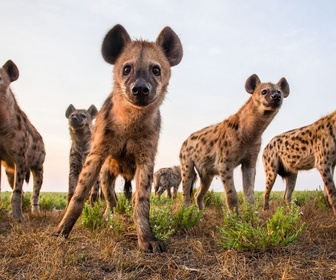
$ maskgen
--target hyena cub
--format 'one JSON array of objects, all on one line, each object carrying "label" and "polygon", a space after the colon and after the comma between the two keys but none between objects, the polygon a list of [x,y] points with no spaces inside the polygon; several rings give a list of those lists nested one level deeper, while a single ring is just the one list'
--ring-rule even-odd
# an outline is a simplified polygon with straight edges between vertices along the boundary
[{"label": "hyena cub", "polygon": [[226,196],[226,203],[230,211],[234,210],[238,211],[238,200],[233,178],[234,168],[241,164],[243,181],[243,189],[244,195],[250,203],[254,203],[254,182],[255,178],[257,157],[260,149],[262,134],[279,110],[283,101],[289,94],[289,86],[285,78],[281,78],[277,84],[269,83],[261,83],[257,75],[254,74],[248,78],[245,84],[245,88],[248,93],[252,95],[237,113],[220,123],[207,127],[192,134],[184,142],[181,148],[180,155],[184,203],[186,207],[190,205],[190,200],[192,184],[196,169],[200,179],[200,186],[195,194],[196,202],[200,210],[204,208],[204,196],[208,190],[214,176],[219,175],[224,185]]},{"label": "hyena cub", "polygon": [[33,192],[31,198],[31,207],[33,212],[39,211],[39,196],[41,187],[43,180],[43,165],[45,158],[45,150],[43,141],[41,136],[28,119],[26,115],[20,108],[17,103],[14,95],[10,87],[11,82],[17,80],[19,76],[19,71],[16,65],[9,59],[0,70],[0,161],[5,170],[9,184],[13,190],[11,197],[12,216],[19,221],[24,221],[22,210],[23,184],[24,180],[29,181],[30,172],[32,172],[34,181],[33,188]]},{"label": "hyena cub", "polygon": [[[85,160],[90,150],[91,146],[91,138],[93,123],[93,121],[96,116],[98,112],[97,108],[93,104],[87,109],[76,109],[71,103],[65,112],[65,116],[68,120],[70,137],[71,137],[71,145],[69,159],[69,186],[67,198],[68,203],[69,203],[73,195],[78,182],[78,178],[83,166]],[[98,200],[100,187],[99,180],[98,178],[94,183],[92,187],[89,201],[90,201],[91,206]]]},{"label": "hyena cub", "polygon": [[114,187],[117,176],[121,175],[129,179],[135,177],[136,189],[133,198],[134,213],[133,217],[137,232],[139,248],[144,251],[163,251],[163,244],[153,236],[149,221],[150,198],[154,164],[160,131],[161,118],[159,109],[164,99],[171,74],[171,67],[179,64],[182,58],[182,46],[178,37],[171,28],[165,27],[158,36],[155,43],[142,40],[132,41],[126,30],[120,25],[116,25],[105,36],[102,46],[102,55],[108,63],[114,64],[114,86],[112,92],[107,98],[97,116],[93,133],[91,150],[87,157],[80,175],[76,189],[63,218],[57,228],[56,235],[68,236],[83,209],[85,199],[88,197],[91,188],[101,169],[101,180],[102,190],[108,206],[107,211],[116,205],[116,195]]},{"label": "hyena cub", "polygon": [[328,115],[309,125],[286,132],[275,137],[271,140],[265,148],[263,154],[263,161],[266,177],[266,185],[264,195],[264,203],[263,207],[265,210],[269,208],[269,197],[277,175],[278,174],[284,178],[286,183],[286,189],[284,195],[284,199],[287,203],[291,201],[292,193],[295,187],[297,176],[299,170],[308,170],[316,167],[320,173],[324,184],[324,192],[335,214],[336,212],[336,191],[333,176],[336,160],[336,111]]},{"label": "hyena cub", "polygon": [[179,185],[180,185],[181,181],[181,171],[180,166],[174,166],[172,167],[162,168],[156,171],[154,174],[153,182],[154,186],[155,195],[159,197],[159,199],[163,192],[167,191],[167,197],[171,198],[172,197],[171,192],[171,188],[173,188],[173,199],[176,199]]}]

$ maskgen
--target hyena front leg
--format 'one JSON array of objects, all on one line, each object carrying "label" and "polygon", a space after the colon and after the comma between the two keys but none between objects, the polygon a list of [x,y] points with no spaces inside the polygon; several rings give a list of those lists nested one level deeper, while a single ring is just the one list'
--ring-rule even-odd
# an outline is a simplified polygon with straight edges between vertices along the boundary
[{"label": "hyena front leg", "polygon": [[22,164],[16,164],[15,167],[14,184],[13,191],[11,196],[12,216],[20,222],[24,221],[24,217],[22,212],[22,208],[23,190],[22,188],[24,179],[26,174],[26,169],[27,171],[26,165]]},{"label": "hyena front leg", "polygon": [[221,179],[224,186],[224,189],[226,197],[226,204],[230,212],[234,211],[235,210],[237,214],[238,212],[238,196],[234,185],[233,176],[233,168],[229,168],[229,169],[226,168],[220,172],[219,171],[219,175]]},{"label": "hyena front leg", "polygon": [[243,191],[245,199],[249,202],[250,206],[254,204],[254,186],[256,171],[256,167],[254,166],[250,166],[246,164],[242,164],[242,169],[243,187]]},{"label": "hyena front leg", "polygon": [[137,165],[135,178],[136,184],[136,190],[133,197],[134,208],[134,212],[133,217],[137,232],[139,250],[147,252],[161,252],[164,250],[163,245],[160,241],[155,238],[150,226],[149,219],[150,204],[151,186],[153,174],[154,167],[154,163],[149,165],[147,164]]},{"label": "hyena front leg", "polygon": [[318,165],[317,168],[321,175],[324,185],[324,189],[327,194],[328,198],[328,200],[335,214],[336,214],[336,190],[333,178],[332,167],[324,165],[320,164],[322,165]]},{"label": "hyena front leg", "polygon": [[273,162],[273,164],[269,162],[264,159],[264,167],[266,179],[265,189],[264,193],[263,210],[268,210],[269,208],[269,204],[270,194],[276,179],[277,175],[277,172],[276,167]]},{"label": "hyena front leg", "polygon": [[92,186],[99,174],[100,169],[105,159],[103,156],[92,152],[87,157],[80,175],[77,187],[76,186],[75,192],[70,201],[66,210],[66,212],[63,218],[59,224],[54,235],[61,235],[67,238],[71,231],[74,225],[81,214],[84,207],[84,204],[89,195]]},{"label": "hyena front leg", "polygon": [[33,192],[31,198],[31,208],[32,212],[37,212],[40,210],[39,201],[39,197],[41,188],[43,181],[43,166],[41,165],[42,166],[38,167],[31,169],[31,170],[33,177]]}]

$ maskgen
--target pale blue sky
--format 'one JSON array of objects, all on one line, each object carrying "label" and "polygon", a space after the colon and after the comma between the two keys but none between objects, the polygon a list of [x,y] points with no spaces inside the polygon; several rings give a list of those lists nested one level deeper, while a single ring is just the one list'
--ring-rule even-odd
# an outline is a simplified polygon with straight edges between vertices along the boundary
[{"label": "pale blue sky", "polygon": [[[122,24],[133,38],[141,38],[153,41],[164,26],[170,26],[180,36],[184,49],[184,56],[180,65],[174,66],[167,97],[161,109],[163,121],[159,148],[156,160],[156,169],[177,164],[181,143],[193,132],[211,124],[219,122],[237,111],[249,97],[244,88],[245,80],[255,72],[262,81],[275,83],[283,76],[288,80],[291,91],[282,108],[263,136],[263,148],[272,137],[285,131],[311,123],[322,116],[335,110],[336,92],[334,85],[336,73],[336,1],[328,1],[225,1],[216,0],[193,1],[160,0],[144,1],[64,1],[11,0],[0,2],[0,66],[10,58],[16,63],[20,71],[20,78],[11,86],[21,107],[44,138],[47,154],[45,165],[45,179],[41,191],[67,191],[68,179],[68,158],[70,142],[65,111],[70,103],[79,108],[87,108],[94,103],[99,109],[112,88],[112,66],[104,62],[100,53],[101,42],[107,31],[117,23]],[[296,188],[314,190],[323,184],[317,170],[300,172]],[[258,160],[255,190],[263,190],[265,182],[261,159]],[[237,190],[242,191],[240,173],[238,168],[235,181]],[[215,190],[223,191],[220,181],[215,179],[212,185]],[[284,190],[284,183],[279,178],[274,189]],[[2,191],[10,190],[3,176]],[[30,192],[31,183],[23,188]],[[118,181],[117,191],[122,186]]]}]

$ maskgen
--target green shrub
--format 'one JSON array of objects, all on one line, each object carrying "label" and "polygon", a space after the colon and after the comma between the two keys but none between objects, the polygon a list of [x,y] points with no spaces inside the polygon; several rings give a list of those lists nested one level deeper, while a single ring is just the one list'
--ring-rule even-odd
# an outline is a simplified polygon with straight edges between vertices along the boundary
[{"label": "green shrub", "polygon": [[216,209],[220,210],[224,206],[224,202],[222,193],[216,192],[215,192],[212,190],[207,192],[204,198],[204,201],[205,207],[208,207],[212,206]]},{"label": "green shrub", "polygon": [[173,200],[169,198],[163,198],[159,199],[155,197],[151,197],[150,216],[150,223],[154,236],[164,242],[166,242],[171,235],[175,233],[174,224],[174,219],[172,211]]},{"label": "green shrub", "polygon": [[102,218],[105,210],[105,202],[100,202],[96,203],[92,208],[88,202],[86,202],[81,216],[81,219],[83,226],[91,230],[94,230],[98,228],[102,228],[107,226],[107,220]]},{"label": "green shrub", "polygon": [[173,225],[176,230],[180,230],[181,231],[189,229],[197,225],[200,221],[203,215],[203,211],[199,210],[196,205],[192,205],[186,208],[182,205],[183,206],[180,206],[176,213],[174,215]]},{"label": "green shrub", "polygon": [[223,225],[218,228],[221,235],[219,243],[224,249],[231,249],[244,250],[259,249],[264,250],[268,248],[279,247],[285,246],[296,241],[304,230],[305,224],[300,221],[300,209],[295,205],[291,205],[286,209],[282,207],[277,208],[275,214],[265,221],[262,221],[258,213],[254,211],[252,207],[245,207],[240,215],[233,213],[225,213],[225,217]]},{"label": "green shrub", "polygon": [[42,210],[51,210],[56,209],[60,210],[61,209],[65,209],[65,208],[67,204],[67,194],[65,193],[41,193],[39,200],[40,208]]}]

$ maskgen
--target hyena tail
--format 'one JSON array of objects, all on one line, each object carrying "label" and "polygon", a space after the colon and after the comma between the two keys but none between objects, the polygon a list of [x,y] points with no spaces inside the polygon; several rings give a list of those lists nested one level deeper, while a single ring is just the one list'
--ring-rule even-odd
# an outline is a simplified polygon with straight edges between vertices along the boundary
[{"label": "hyena tail", "polygon": [[278,160],[278,165],[277,172],[283,179],[289,176],[290,173],[286,170],[283,163],[279,157]]},{"label": "hyena tail", "polygon": [[197,179],[197,174],[194,168],[192,169],[192,173],[191,175],[193,176],[191,184],[190,195],[192,195]]}]

